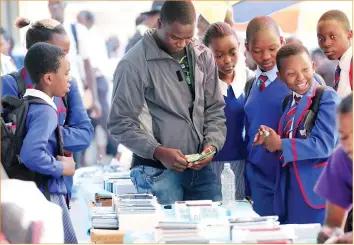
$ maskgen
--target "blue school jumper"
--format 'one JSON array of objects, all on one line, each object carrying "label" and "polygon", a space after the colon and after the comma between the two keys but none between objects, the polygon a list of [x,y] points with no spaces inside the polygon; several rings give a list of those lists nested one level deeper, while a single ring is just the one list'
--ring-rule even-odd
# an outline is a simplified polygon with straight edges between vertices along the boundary
[{"label": "blue school jumper", "polygon": [[[54,102],[57,106],[57,110],[56,114],[58,118],[58,122],[60,126],[63,126],[67,113],[68,127],[62,127],[62,133],[63,137],[64,149],[71,152],[78,152],[88,148],[91,142],[93,135],[93,127],[82,102],[76,81],[72,78],[70,82],[70,90],[68,98],[69,108],[68,113],[61,98],[59,97],[54,97]],[[2,97],[6,95],[18,96],[18,89],[16,81],[12,76],[8,75],[1,76],[2,90]],[[26,82],[27,88],[32,88],[33,86],[32,82],[27,72],[22,67],[19,71]],[[73,183],[73,178],[69,176],[64,177],[68,192],[68,197],[71,198],[71,190]]]},{"label": "blue school jumper", "polygon": [[274,194],[276,179],[276,174],[275,170],[280,163],[277,154],[268,152],[261,146],[252,146],[253,140],[260,126],[265,125],[276,130],[282,113],[282,101],[291,92],[282,81],[277,78],[272,82],[261,92],[259,87],[256,81],[254,82],[244,107],[245,113],[245,124],[247,148],[246,171],[245,170],[246,180],[246,196],[250,196],[254,202],[253,209],[254,207],[255,212],[262,216],[271,215],[275,215],[274,208]]},{"label": "blue school jumper", "polygon": [[224,112],[225,112],[227,132],[226,140],[224,145],[222,149],[213,159],[213,161],[227,161],[244,160],[246,155],[245,144],[243,136],[244,122],[244,105],[245,97],[242,93],[237,99],[231,86],[227,90],[227,96],[224,96],[225,104]]},{"label": "blue school jumper", "polygon": [[323,169],[327,164],[328,157],[330,156],[338,141],[338,134],[336,124],[336,108],[341,99],[338,95],[332,88],[327,87],[321,98],[318,114],[315,124],[309,136],[306,136],[304,128],[304,116],[310,107],[318,85],[314,80],[309,90],[301,99],[295,111],[294,121],[291,138],[284,138],[284,130],[286,122],[286,116],[292,105],[293,97],[289,102],[279,122],[278,133],[282,138],[282,153],[278,153],[284,157],[279,166],[275,198],[275,209],[280,218],[283,223],[291,224],[296,223],[300,224],[305,223],[323,223],[325,215],[325,199],[317,195],[314,191],[314,187]]}]

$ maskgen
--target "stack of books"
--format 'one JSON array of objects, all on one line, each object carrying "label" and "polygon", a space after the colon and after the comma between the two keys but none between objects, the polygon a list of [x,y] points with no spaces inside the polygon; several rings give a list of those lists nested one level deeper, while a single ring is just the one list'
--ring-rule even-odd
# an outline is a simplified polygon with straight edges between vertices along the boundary
[{"label": "stack of books", "polygon": [[180,243],[184,244],[193,243],[207,243],[210,241],[202,237],[201,232],[202,228],[199,222],[187,221],[162,221],[164,222],[159,222],[155,229],[155,236],[156,242],[161,243]]},{"label": "stack of books", "polygon": [[115,195],[112,202],[113,208],[119,220],[120,230],[137,230],[144,231],[149,229],[153,229],[156,225],[160,218],[161,213],[159,203],[158,205],[156,197],[150,194],[125,194],[123,195]]},{"label": "stack of books", "polygon": [[243,218],[229,219],[230,224],[232,232],[231,233],[231,238],[232,242],[239,243],[282,243],[286,244],[289,243],[293,243],[295,238],[294,233],[292,229],[283,229],[279,224],[277,216],[264,216],[266,217]]},{"label": "stack of books", "polygon": [[119,228],[119,224],[117,216],[112,207],[92,207],[91,212],[91,218],[92,228],[97,229],[117,229]]}]

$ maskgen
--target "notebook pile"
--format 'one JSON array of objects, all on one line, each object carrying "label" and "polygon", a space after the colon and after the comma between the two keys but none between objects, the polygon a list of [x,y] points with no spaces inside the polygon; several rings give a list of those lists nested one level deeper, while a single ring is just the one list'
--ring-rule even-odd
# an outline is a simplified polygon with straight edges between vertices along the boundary
[{"label": "notebook pile", "polygon": [[91,210],[91,219],[92,227],[95,229],[117,229],[119,228],[119,224],[117,216],[112,207],[92,207]]},{"label": "notebook pile", "polygon": [[159,222],[155,229],[155,238],[156,242],[161,243],[180,243],[184,244],[195,243],[208,243],[209,241],[202,236],[202,227],[199,222],[185,221],[162,221],[164,222]]},{"label": "notebook pile", "polygon": [[239,243],[286,243],[293,243],[295,237],[293,229],[285,229],[280,226],[278,220],[278,216],[263,216],[265,217],[243,218],[239,218],[229,219],[230,224],[232,232],[231,233],[231,238],[232,242]]}]

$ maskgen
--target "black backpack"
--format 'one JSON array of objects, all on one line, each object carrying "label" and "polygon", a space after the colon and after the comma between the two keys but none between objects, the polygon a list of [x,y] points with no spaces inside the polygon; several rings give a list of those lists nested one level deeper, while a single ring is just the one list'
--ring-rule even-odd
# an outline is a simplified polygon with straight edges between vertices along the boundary
[{"label": "black backpack", "polygon": [[[21,73],[17,71],[10,73],[9,75],[13,77],[15,80],[17,84],[18,90],[18,98],[23,98],[24,95],[26,91],[27,87],[26,88],[26,83]],[[69,102],[69,97],[67,92],[63,98],[62,96],[63,103],[67,110],[69,110],[69,106],[68,108]],[[64,121],[67,122],[67,119]]]},{"label": "black backpack", "polygon": [[[312,103],[309,109],[305,115],[303,121],[304,119],[304,127],[308,135],[309,135],[313,128],[315,124],[317,117],[320,103],[323,93],[327,87],[328,86],[318,86],[316,89],[315,95],[312,99]],[[282,112],[284,112],[289,102],[292,97],[292,94],[290,94],[285,97],[282,104]]]},{"label": "black backpack", "polygon": [[[38,186],[43,185],[45,198],[50,201],[50,195],[49,191],[48,180],[51,176],[44,175],[30,170],[20,161],[20,153],[24,139],[26,135],[26,120],[28,109],[30,104],[46,104],[48,103],[39,98],[30,96],[23,98],[19,98],[9,95],[5,95],[2,100],[1,125],[1,161],[4,169],[9,178],[35,182]],[[64,156],[63,143],[59,124],[56,129],[56,134],[58,141],[58,154],[56,155]]]}]

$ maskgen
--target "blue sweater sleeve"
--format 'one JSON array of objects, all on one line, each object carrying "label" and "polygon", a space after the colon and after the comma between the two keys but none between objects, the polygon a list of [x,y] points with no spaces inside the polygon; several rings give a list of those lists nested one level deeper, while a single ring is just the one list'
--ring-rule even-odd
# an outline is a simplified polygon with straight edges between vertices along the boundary
[{"label": "blue sweater sleeve", "polygon": [[93,127],[89,118],[86,110],[84,107],[78,88],[77,82],[74,80],[72,80],[69,95],[69,108],[67,116],[68,125],[62,128],[62,132],[64,144],[64,149],[72,152],[76,152],[81,151],[89,147],[93,136]]},{"label": "blue sweater sleeve", "polygon": [[27,133],[23,142],[20,154],[20,158],[24,165],[33,171],[43,174],[52,176],[56,178],[60,177],[63,172],[63,166],[62,162],[56,160],[56,158],[49,153],[48,150],[49,139],[54,132],[57,126],[57,117],[54,109],[47,105],[30,105],[26,120],[27,129]]},{"label": "blue sweater sleeve", "polygon": [[9,75],[3,75],[5,76],[1,76],[1,83],[2,91],[1,89],[2,97],[3,97],[6,95],[18,96],[18,89],[16,80],[11,76]]}]

